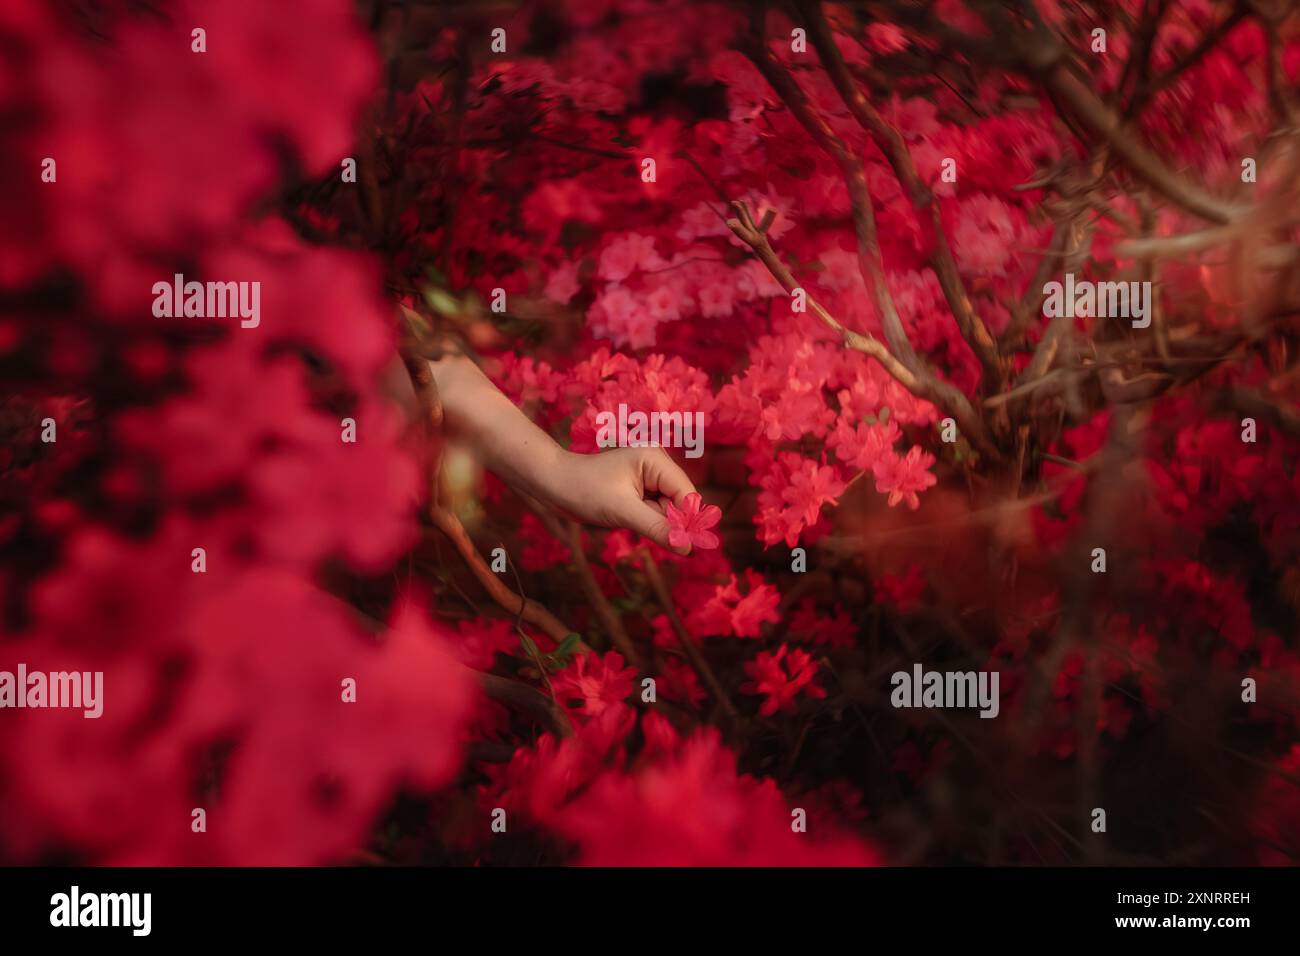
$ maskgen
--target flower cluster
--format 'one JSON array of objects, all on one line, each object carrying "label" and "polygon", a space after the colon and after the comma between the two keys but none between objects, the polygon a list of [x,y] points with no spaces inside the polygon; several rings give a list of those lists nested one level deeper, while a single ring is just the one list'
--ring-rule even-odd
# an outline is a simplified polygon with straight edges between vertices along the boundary
[{"label": "flower cluster", "polygon": [[[107,700],[97,721],[73,711],[0,711],[1,862],[333,864],[364,854],[418,862],[862,866],[886,859],[1069,862],[1071,785],[1170,807],[1140,859],[1295,860],[1300,522],[1293,291],[1271,270],[1294,260],[1294,198],[1271,128],[1300,78],[1300,40],[1247,5],[1227,20],[1206,0],[1167,5],[1144,35],[1148,4],[1121,0],[1106,51],[1090,51],[1091,13],[1075,4],[1035,3],[1036,21],[1058,39],[1069,89],[1046,89],[1006,37],[987,66],[987,5],[941,0],[897,23],[831,4],[797,4],[800,16],[826,17],[826,36],[772,9],[758,49],[740,5],[689,0],[570,0],[450,13],[361,0],[87,5],[15,0],[0,10],[0,206],[0,466],[0,664],[103,673]],[[619,529],[565,530],[468,466],[421,444],[392,395],[394,359],[416,329],[393,314],[399,300],[418,321],[465,342],[503,392],[571,452],[598,454],[601,416],[619,408],[702,421],[704,456],[681,463],[701,493],[664,507],[671,549]],[[999,719],[889,707],[889,674],[918,665],[1001,674]],[[1153,278],[1156,318],[1150,328],[1092,316],[1044,317],[1036,289],[1067,269],[1084,279]],[[197,308],[158,314],[151,289],[256,284],[259,322]],[[1201,213],[1258,196],[1259,231],[1223,255]],[[1194,250],[1145,257],[1132,246],[1195,232]],[[861,87],[871,115],[839,91],[845,77]],[[422,519],[443,509],[467,536]]]}]

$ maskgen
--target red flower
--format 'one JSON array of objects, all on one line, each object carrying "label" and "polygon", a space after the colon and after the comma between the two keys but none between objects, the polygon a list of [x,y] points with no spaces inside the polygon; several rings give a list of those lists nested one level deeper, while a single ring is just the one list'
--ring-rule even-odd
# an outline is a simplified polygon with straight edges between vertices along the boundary
[{"label": "red flower", "polygon": [[788,485],[783,494],[784,499],[802,516],[805,523],[810,525],[816,522],[823,504],[835,504],[846,487],[845,482],[840,479],[834,466],[820,465],[808,459],[800,459],[798,469],[791,472]]},{"label": "red flower", "polygon": [[920,565],[912,564],[900,575],[887,574],[881,575],[875,582],[875,600],[881,603],[894,604],[902,613],[909,613],[919,608],[927,583],[924,570]]},{"label": "red flower", "polygon": [[734,754],[721,745],[717,731],[705,730],[677,742],[660,726],[647,733],[657,751],[651,760],[630,772],[606,771],[558,813],[557,829],[578,847],[578,863],[596,866],[744,866],[748,865],[859,866],[879,862],[875,850],[850,836],[832,831],[819,839],[792,832],[787,802],[773,782],[737,773]]},{"label": "red flower", "polygon": [[667,517],[670,525],[669,542],[676,549],[688,549],[692,547],[711,549],[718,547],[719,539],[715,534],[708,530],[719,523],[721,516],[721,508],[712,505],[702,506],[702,498],[697,492],[686,495],[681,510],[670,502],[667,507]]},{"label": "red flower", "polygon": [[621,706],[623,701],[633,693],[634,668],[624,668],[624,658],[616,652],[608,652],[602,659],[593,654],[578,654],[572,666],[552,679],[556,697],[571,709],[588,717],[600,717],[608,708]]},{"label": "red flower", "polygon": [[935,463],[934,456],[923,452],[919,445],[914,445],[906,456],[885,456],[873,467],[879,493],[888,493],[888,505],[892,507],[904,500],[912,511],[920,507],[917,493],[935,484],[937,479],[928,469]]},{"label": "red flower", "polygon": [[766,698],[760,708],[761,716],[769,716],[779,711],[793,711],[795,706],[795,699],[801,690],[806,689],[809,696],[820,699],[826,697],[826,692],[813,682],[818,666],[805,651],[796,649],[792,650],[784,643],[776,653],[760,652],[754,661],[745,664],[745,671],[753,680],[741,686],[746,693],[764,694]]}]

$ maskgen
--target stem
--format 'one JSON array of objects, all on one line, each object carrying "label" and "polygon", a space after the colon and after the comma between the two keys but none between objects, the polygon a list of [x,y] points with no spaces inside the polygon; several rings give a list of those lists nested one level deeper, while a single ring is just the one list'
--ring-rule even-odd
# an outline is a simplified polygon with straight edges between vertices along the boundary
[{"label": "stem", "polygon": [[458,518],[448,510],[438,505],[431,505],[428,509],[429,517],[437,528],[449,538],[465,562],[492,599],[505,610],[538,628],[558,643],[573,631],[537,601],[520,596],[502,582],[479,553]]},{"label": "stem", "polygon": [[655,559],[648,548],[641,547],[641,552],[644,569],[660,604],[671,622],[689,662],[727,716],[733,723],[739,715],[726,692],[700,651],[678,615],[670,593]]}]

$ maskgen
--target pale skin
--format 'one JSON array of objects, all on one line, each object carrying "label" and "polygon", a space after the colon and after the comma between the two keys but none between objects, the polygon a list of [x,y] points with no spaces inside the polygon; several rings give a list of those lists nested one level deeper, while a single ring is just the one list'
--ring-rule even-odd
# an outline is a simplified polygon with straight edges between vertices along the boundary
[{"label": "pale skin", "polygon": [[669,501],[680,507],[687,495],[697,491],[690,479],[662,448],[613,448],[593,454],[573,453],[561,447],[506,397],[471,359],[454,349],[430,364],[443,406],[445,427],[450,438],[467,446],[485,466],[513,489],[583,523],[608,528],[626,528],[666,548],[687,554],[689,548],[673,549],[668,541],[669,526],[665,513]]}]

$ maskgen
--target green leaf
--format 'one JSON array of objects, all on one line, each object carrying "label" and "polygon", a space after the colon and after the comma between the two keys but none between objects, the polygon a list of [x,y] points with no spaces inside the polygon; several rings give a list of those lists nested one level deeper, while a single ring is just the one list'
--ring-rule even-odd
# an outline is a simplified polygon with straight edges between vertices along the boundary
[{"label": "green leaf", "polygon": [[461,307],[459,302],[447,292],[437,287],[425,287],[424,292],[424,297],[430,308],[443,315],[453,317],[459,316],[461,312]]},{"label": "green leaf", "polygon": [[581,640],[580,636],[575,632],[569,632],[558,645],[553,654],[557,657],[563,659],[575,652]]},{"label": "green leaf", "polygon": [[415,333],[419,336],[427,335],[432,329],[432,325],[424,316],[413,310],[403,308],[402,315],[411,331]]},{"label": "green leaf", "polygon": [[881,424],[887,424],[890,416],[891,412],[888,406],[882,406],[878,413],[879,420]]}]

